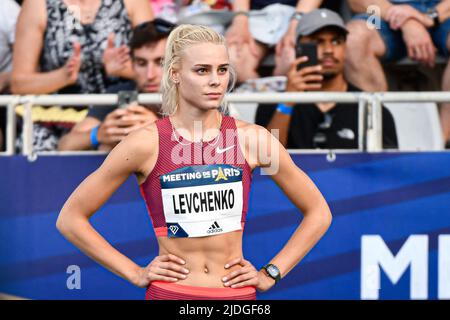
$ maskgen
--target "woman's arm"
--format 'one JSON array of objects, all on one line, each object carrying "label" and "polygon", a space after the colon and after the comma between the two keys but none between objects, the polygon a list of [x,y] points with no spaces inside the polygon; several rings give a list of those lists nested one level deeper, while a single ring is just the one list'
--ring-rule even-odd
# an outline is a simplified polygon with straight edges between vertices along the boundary
[{"label": "woman's arm", "polygon": [[[116,48],[108,46],[106,50],[106,54],[103,57],[107,74],[114,76],[118,76],[123,78],[130,79],[134,79],[134,72],[132,68],[131,60],[129,58],[129,50],[126,45]],[[124,4],[126,8],[133,28],[141,23],[155,19],[149,0],[125,0]],[[124,58],[128,56],[128,59]]]},{"label": "woman's arm", "polygon": [[95,230],[89,222],[89,218],[99,209],[131,174],[136,173],[142,178],[145,171],[144,166],[150,167],[154,165],[155,151],[147,146],[158,145],[155,125],[132,133],[116,146],[98,169],[84,180],[71,195],[62,208],[56,223],[57,229],[71,242],[87,255],[115,274],[137,285],[142,277],[142,269],[132,261],[114,248]]},{"label": "woman's arm", "polygon": [[[267,172],[295,205],[302,211],[304,218],[284,247],[270,262],[278,267],[282,277],[286,276],[303,258],[314,246],[324,234],[330,225],[332,217],[329,207],[320,192],[306,174],[297,167],[287,152],[277,139],[261,126],[253,125],[239,121],[240,132],[239,137],[240,144],[245,146],[245,158],[251,168],[260,167],[266,168]],[[275,284],[275,280],[266,275],[265,271],[257,271],[251,263],[240,256],[226,263],[225,269],[238,264],[242,267],[225,275],[222,279],[225,286],[235,288],[246,286],[254,286],[260,291],[267,291]]]},{"label": "woman's arm", "polygon": [[78,70],[74,70],[67,66],[48,72],[39,72],[39,59],[43,46],[43,36],[45,31],[47,18],[45,0],[25,0],[22,6],[22,9],[19,15],[16,30],[16,39],[14,44],[13,57],[13,68],[11,82],[11,91],[15,94],[41,94],[52,93],[76,81]]},{"label": "woman's arm", "polygon": [[[258,159],[270,159],[272,178],[292,202],[303,213],[304,218],[282,250],[270,261],[279,268],[282,277],[286,276],[303,258],[314,246],[326,232],[331,223],[332,217],[330,210],[324,198],[318,189],[309,177],[300,169],[295,164],[288,153],[275,137],[273,137],[265,128],[260,127],[258,136],[262,152],[266,152],[266,155],[258,154]],[[263,167],[269,166],[259,161],[259,165]]]}]

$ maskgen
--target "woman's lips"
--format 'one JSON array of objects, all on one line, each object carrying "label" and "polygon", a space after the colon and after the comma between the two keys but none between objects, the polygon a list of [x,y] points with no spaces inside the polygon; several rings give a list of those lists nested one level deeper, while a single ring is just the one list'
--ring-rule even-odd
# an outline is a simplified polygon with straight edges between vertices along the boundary
[{"label": "woman's lips", "polygon": [[218,99],[220,98],[222,94],[218,93],[210,93],[206,94],[207,97],[211,99]]}]

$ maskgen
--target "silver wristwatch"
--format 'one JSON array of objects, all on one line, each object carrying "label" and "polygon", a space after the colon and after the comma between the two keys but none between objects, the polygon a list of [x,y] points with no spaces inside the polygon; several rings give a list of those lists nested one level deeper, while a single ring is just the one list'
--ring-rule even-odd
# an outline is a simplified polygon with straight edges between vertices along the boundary
[{"label": "silver wristwatch", "polygon": [[294,12],[293,15],[292,15],[290,20],[294,20],[294,19],[298,21],[300,21],[302,19],[303,15],[303,13],[301,12]]},{"label": "silver wristwatch", "polygon": [[276,266],[273,264],[268,264],[263,267],[263,268],[268,276],[275,280],[275,284],[276,283],[281,279],[281,275],[280,271],[277,266]]}]

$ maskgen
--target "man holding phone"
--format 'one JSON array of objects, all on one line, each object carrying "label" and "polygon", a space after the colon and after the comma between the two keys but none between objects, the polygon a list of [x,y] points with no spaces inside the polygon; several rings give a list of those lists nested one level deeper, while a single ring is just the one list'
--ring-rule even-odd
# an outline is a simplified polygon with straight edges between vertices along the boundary
[{"label": "man holding phone", "polygon": [[169,33],[176,26],[168,22],[158,18],[153,21],[143,23],[135,27],[129,45],[133,69],[135,76],[134,81],[109,88],[106,93],[119,93],[119,101],[117,106],[91,108],[85,119],[75,125],[69,133],[60,139],[58,150],[62,151],[69,150],[82,150],[97,149],[105,151],[109,151],[126,136],[132,131],[151,121],[157,120],[159,116],[159,106],[142,106],[137,104],[137,93],[155,93],[159,92],[162,73],[162,62],[165,46]]},{"label": "man holding phone", "polygon": [[[345,79],[344,72],[346,37],[348,32],[341,17],[335,12],[325,9],[318,9],[304,15],[297,29],[297,35],[296,58],[287,75],[286,92],[322,91],[337,92],[357,92],[361,90],[354,86]],[[257,123],[264,126],[268,129],[278,129],[280,142],[287,148],[300,148],[313,149],[317,148],[334,149],[347,149],[358,148],[358,104],[319,103],[311,104],[304,104],[286,103],[275,105],[262,105],[258,107],[256,118]],[[387,109],[383,107],[383,148],[397,148],[398,144],[393,117]]]}]

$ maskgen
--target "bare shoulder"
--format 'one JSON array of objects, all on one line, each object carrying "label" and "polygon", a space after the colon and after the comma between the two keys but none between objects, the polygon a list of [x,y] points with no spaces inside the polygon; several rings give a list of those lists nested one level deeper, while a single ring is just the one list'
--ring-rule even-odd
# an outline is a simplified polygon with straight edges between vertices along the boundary
[{"label": "bare shoulder", "polygon": [[158,151],[158,137],[156,125],[152,123],[130,133],[118,144],[111,151],[103,163],[100,169],[103,172],[114,172],[119,175],[125,175],[136,174],[138,181],[142,181],[152,170],[156,162]]},{"label": "bare shoulder", "polygon": [[19,17],[23,17],[27,22],[29,27],[31,22],[34,27],[38,27],[41,29],[45,29],[47,18],[47,8],[45,0],[25,0],[22,4]]},{"label": "bare shoulder", "polygon": [[261,141],[261,139],[267,140],[269,138],[270,134],[268,130],[264,127],[253,123],[251,123],[237,119],[235,119],[237,130],[238,128],[239,135],[241,135],[248,138],[253,138],[258,139],[253,141]]},{"label": "bare shoulder", "polygon": [[127,135],[120,143],[115,146],[108,156],[114,164],[121,165],[125,164],[131,171],[138,172],[144,172],[147,164],[154,156],[158,150],[158,137],[156,125],[152,123],[134,131]]},{"label": "bare shoulder", "polygon": [[125,147],[128,151],[132,152],[138,156],[150,156],[158,150],[154,147],[158,145],[158,132],[156,124],[154,123],[149,123],[143,127],[130,133],[119,145],[123,143]]},{"label": "bare shoulder", "polygon": [[261,155],[264,155],[271,151],[264,151],[270,143],[272,138],[268,130],[262,126],[244,121],[235,119],[238,133],[239,142],[247,162],[252,170],[258,167],[262,166]]},{"label": "bare shoulder", "polygon": [[237,129],[238,129],[244,132],[251,131],[267,131],[264,127],[253,123],[249,123],[249,122],[237,119],[235,119]]}]

